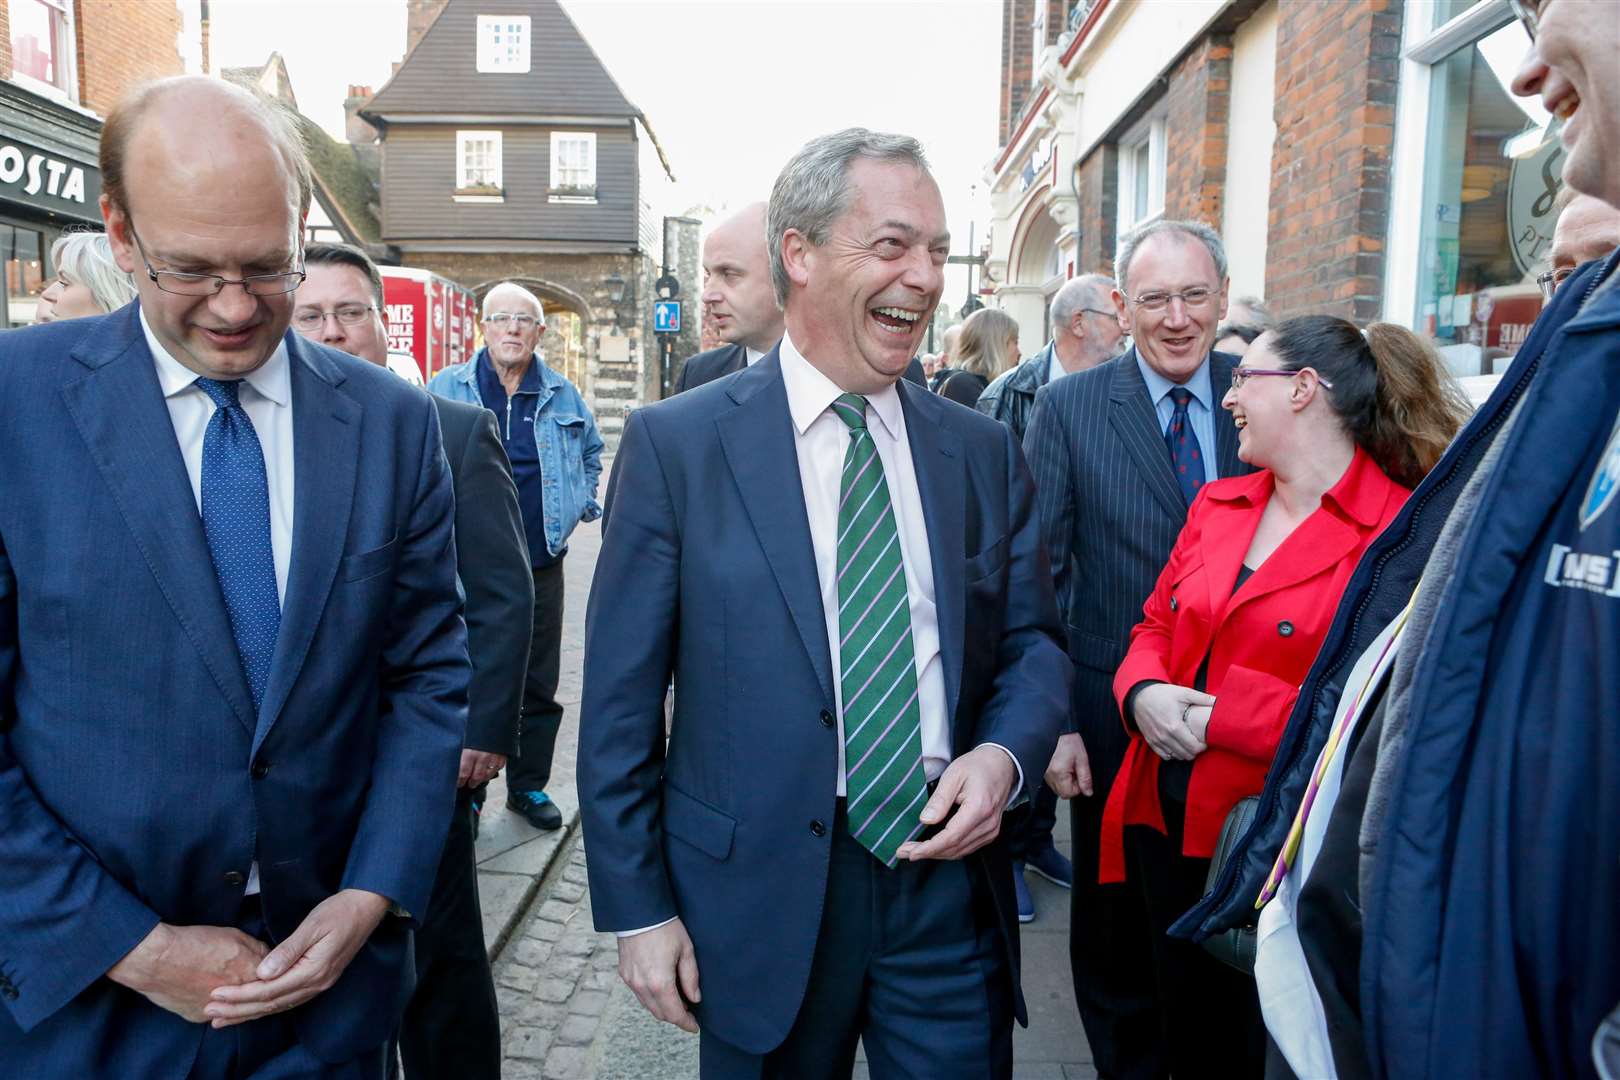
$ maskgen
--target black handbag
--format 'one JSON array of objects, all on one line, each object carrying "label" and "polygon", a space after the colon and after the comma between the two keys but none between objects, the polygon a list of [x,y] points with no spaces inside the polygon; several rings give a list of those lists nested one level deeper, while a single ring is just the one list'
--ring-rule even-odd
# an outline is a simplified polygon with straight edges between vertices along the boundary
[{"label": "black handbag", "polygon": [[[1232,808],[1223,824],[1212,858],[1205,886],[1206,894],[1214,888],[1235,846],[1248,831],[1256,816],[1260,797],[1254,795],[1243,798]],[[1257,946],[1257,927],[1251,923],[1210,936],[1202,942],[1204,948],[1222,962],[1246,974],[1253,975]]]}]

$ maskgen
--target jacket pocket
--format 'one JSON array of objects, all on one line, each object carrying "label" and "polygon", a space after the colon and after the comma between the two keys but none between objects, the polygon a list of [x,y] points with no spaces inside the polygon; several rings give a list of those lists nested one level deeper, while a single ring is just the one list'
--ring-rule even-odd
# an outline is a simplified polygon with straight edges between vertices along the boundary
[{"label": "jacket pocket", "polygon": [[964,581],[971,582],[981,580],[998,572],[1005,566],[1008,556],[1009,538],[1005,535],[978,554],[967,558],[964,569]]},{"label": "jacket pocket", "polygon": [[392,568],[397,546],[397,534],[382,546],[368,551],[345,556],[340,564],[341,579],[346,582],[360,581],[380,574]]},{"label": "jacket pocket", "polygon": [[1069,653],[1071,660],[1082,666],[1112,674],[1119,666],[1125,651],[1119,642],[1086,632],[1071,624],[1068,629]]},{"label": "jacket pocket", "polygon": [[663,798],[663,824],[665,832],[718,860],[725,860],[731,851],[736,823],[734,818],[683,792],[665,782]]}]

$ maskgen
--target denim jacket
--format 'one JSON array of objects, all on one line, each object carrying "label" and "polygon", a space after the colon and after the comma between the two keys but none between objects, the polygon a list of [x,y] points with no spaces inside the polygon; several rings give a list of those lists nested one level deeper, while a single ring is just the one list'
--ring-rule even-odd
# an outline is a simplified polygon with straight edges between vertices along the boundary
[{"label": "denim jacket", "polygon": [[[539,452],[544,485],[543,522],[547,550],[554,556],[565,552],[567,539],[577,522],[594,520],[602,514],[596,498],[604,444],[591,413],[577,389],[567,378],[548,367],[537,352],[534,357],[542,387],[534,418],[536,446]],[[483,348],[472,360],[451,366],[434,375],[426,389],[449,400],[483,405],[477,382],[477,366],[488,354]]]}]

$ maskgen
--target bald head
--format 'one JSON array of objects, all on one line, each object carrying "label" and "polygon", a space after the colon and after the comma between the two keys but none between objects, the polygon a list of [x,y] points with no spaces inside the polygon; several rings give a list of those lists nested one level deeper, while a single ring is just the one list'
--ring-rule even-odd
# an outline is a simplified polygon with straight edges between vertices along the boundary
[{"label": "bald head", "polygon": [[766,234],[766,204],[762,202],[747,205],[712,228],[703,244],[703,282],[702,303],[718,335],[726,341],[765,353],[783,337],[784,321],[771,286]]},{"label": "bald head", "polygon": [[1574,267],[1607,255],[1620,245],[1620,210],[1594,196],[1583,194],[1574,194],[1556,220],[1551,253],[1553,271]]}]

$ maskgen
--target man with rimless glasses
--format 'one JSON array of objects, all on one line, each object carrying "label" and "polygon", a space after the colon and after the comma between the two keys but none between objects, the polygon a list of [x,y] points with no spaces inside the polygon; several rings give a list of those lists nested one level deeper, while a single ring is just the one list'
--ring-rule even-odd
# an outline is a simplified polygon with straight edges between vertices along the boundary
[{"label": "man with rimless glasses", "polygon": [[546,792],[563,708],[557,701],[564,588],[563,565],[569,535],[579,522],[595,520],[602,513],[596,497],[603,443],[590,410],[571,381],[547,365],[537,346],[546,325],[540,299],[519,284],[503,281],[484,296],[482,323],[485,343],[473,359],[442,370],[428,383],[428,391],[451,400],[479,404],[495,412],[516,482],[534,577],[534,623],[523,698],[520,755],[509,764],[507,806],[540,830],[556,830],[562,823],[562,814]]}]

